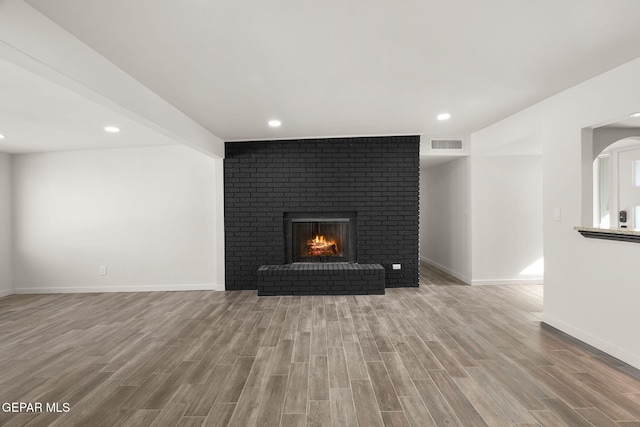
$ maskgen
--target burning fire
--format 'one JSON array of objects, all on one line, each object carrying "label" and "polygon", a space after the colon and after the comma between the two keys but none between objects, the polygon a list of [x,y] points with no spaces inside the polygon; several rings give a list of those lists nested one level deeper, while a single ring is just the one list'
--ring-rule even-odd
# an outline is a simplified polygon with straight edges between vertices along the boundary
[{"label": "burning fire", "polygon": [[332,239],[327,240],[323,235],[316,235],[314,238],[307,241],[307,256],[333,256],[340,255],[338,245],[336,241]]}]

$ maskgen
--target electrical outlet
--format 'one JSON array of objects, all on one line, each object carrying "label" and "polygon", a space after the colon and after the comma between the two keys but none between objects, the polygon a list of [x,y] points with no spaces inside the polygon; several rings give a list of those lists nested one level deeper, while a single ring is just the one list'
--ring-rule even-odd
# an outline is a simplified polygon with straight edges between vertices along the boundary
[{"label": "electrical outlet", "polygon": [[100,267],[99,265],[99,275],[103,276],[107,275],[107,267],[105,265],[101,265]]},{"label": "electrical outlet", "polygon": [[400,270],[401,268],[401,264],[392,264],[392,269],[395,270]]}]

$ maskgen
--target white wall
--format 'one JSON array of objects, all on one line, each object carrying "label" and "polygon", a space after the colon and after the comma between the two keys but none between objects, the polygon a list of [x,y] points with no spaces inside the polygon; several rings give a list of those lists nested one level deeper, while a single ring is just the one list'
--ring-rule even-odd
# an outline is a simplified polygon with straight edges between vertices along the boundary
[{"label": "white wall", "polygon": [[11,203],[12,196],[11,181],[11,156],[8,154],[0,153],[0,296],[8,295],[11,291],[13,287],[12,264],[12,241],[11,212],[12,208]]},{"label": "white wall", "polygon": [[472,165],[471,171],[472,217],[471,225],[472,235],[472,285],[542,283],[543,278],[542,215],[542,155],[494,155],[480,154],[471,157]]},{"label": "white wall", "polygon": [[[223,237],[221,228],[222,182],[222,160],[210,158],[182,145],[15,155],[13,164],[14,196],[14,292],[69,292],[204,289],[223,289],[224,274]],[[98,275],[100,265],[107,266],[107,276]]]},{"label": "white wall", "polygon": [[[481,131],[486,144],[503,143],[514,140],[524,129],[535,127],[541,132],[543,143],[543,214],[545,269],[544,321],[639,368],[640,364],[640,339],[636,325],[640,324],[638,265],[640,257],[640,244],[634,243],[587,239],[572,228],[582,223],[582,208],[591,209],[591,192],[583,192],[582,182],[591,180],[591,173],[583,173],[582,166],[592,168],[592,146],[582,143],[583,128],[619,121],[633,112],[640,111],[640,85],[636,82],[640,71],[640,58],[559,94]],[[553,219],[553,209],[560,209],[561,217],[558,222]]]},{"label": "white wall", "polygon": [[420,190],[420,256],[422,260],[439,268],[467,283],[471,283],[471,239],[469,223],[470,179],[470,161],[467,156],[450,162],[434,166],[421,165]]},{"label": "white wall", "polygon": [[[495,144],[495,134],[488,135],[483,149],[477,148],[474,155],[435,166],[428,166],[429,162],[424,158],[421,166],[420,249],[421,259],[470,284],[476,285],[495,284],[520,284],[543,283],[542,213],[542,143],[539,133],[508,140],[508,144]],[[485,141],[485,134],[471,136],[481,144]]]}]

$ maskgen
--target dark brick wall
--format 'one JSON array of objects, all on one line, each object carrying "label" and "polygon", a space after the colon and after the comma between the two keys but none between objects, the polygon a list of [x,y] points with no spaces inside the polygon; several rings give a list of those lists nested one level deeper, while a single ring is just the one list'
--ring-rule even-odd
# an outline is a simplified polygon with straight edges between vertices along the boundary
[{"label": "dark brick wall", "polygon": [[[359,263],[380,264],[385,267],[386,287],[418,286],[418,252],[419,166],[419,136],[392,137],[341,138],[244,142],[226,142],[225,173],[225,231],[226,289],[257,289],[257,270],[260,265],[285,263],[285,250],[283,212],[344,211],[357,211],[358,228],[357,257]],[[392,263],[402,263],[402,270],[392,270]]]}]

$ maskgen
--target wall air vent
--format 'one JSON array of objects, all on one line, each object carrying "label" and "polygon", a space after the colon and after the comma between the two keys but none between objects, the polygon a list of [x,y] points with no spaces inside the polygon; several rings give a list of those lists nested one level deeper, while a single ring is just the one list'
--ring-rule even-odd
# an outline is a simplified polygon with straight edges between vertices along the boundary
[{"label": "wall air vent", "polygon": [[431,139],[431,150],[463,150],[463,139]]}]

